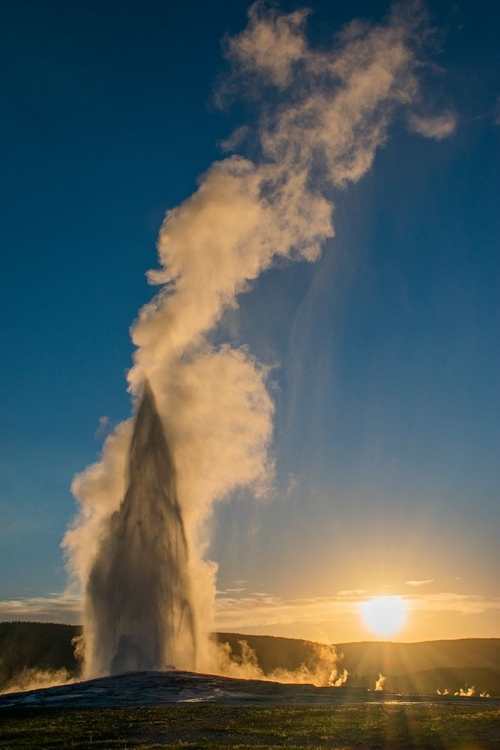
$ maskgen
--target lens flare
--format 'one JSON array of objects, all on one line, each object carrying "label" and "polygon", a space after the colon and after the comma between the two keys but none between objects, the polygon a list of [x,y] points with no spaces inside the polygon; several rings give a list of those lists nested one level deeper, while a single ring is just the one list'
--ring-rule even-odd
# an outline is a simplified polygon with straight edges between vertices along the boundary
[{"label": "lens flare", "polygon": [[385,637],[392,635],[401,629],[406,621],[407,613],[407,604],[405,600],[398,596],[380,596],[361,603],[361,615],[366,626],[373,632],[380,636]]}]

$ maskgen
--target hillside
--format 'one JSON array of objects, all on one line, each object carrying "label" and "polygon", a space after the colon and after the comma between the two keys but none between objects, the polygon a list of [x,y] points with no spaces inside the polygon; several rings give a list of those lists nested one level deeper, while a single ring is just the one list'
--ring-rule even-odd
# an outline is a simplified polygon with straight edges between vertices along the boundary
[{"label": "hillside", "polygon": [[458,640],[445,640],[414,643],[369,642],[337,644],[338,654],[343,654],[343,662],[348,671],[361,674],[381,672],[385,675],[396,675],[439,668],[480,668],[500,670],[500,639],[462,639]]},{"label": "hillside", "polygon": [[[438,669],[487,669],[500,672],[500,639],[462,639],[408,643],[376,642],[342,643],[336,645],[340,667],[347,670],[350,675],[377,675],[393,676]],[[218,641],[229,643],[234,654],[241,655],[240,641],[244,640],[257,655],[259,663],[264,672],[270,672],[277,668],[296,669],[303,663],[309,663],[313,657],[317,644],[303,640],[266,636],[242,635],[231,633],[217,634]]]},{"label": "hillside", "polygon": [[[374,642],[338,644],[339,668],[349,672],[348,685],[373,689],[380,674],[386,676],[385,689],[398,692],[435,694],[437,690],[455,692],[474,686],[477,693],[486,692],[493,696],[500,696],[500,639],[465,639],[404,644],[400,643]],[[75,657],[73,639],[81,633],[81,628],[64,624],[19,622],[0,622],[0,692],[17,676],[30,669],[51,672],[65,668],[71,676],[78,674],[79,663]],[[260,668],[266,675],[277,669],[294,671],[304,664],[313,667],[318,661],[318,644],[303,640],[280,637],[219,633],[214,636],[220,643],[227,643],[236,657],[241,657],[241,642],[245,641],[256,654]]]}]

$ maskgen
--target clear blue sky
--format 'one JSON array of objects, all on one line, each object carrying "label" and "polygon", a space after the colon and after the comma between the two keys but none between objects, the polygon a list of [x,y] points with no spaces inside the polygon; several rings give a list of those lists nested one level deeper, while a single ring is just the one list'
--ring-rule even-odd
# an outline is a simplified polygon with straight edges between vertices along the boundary
[{"label": "clear blue sky", "polygon": [[[500,636],[499,546],[500,282],[500,54],[498,50],[499,7],[489,2],[432,0],[427,4],[438,35],[433,56],[437,69],[423,73],[425,97],[456,116],[456,131],[441,141],[410,133],[397,118],[370,171],[359,183],[335,195],[335,235],[316,264],[299,263],[265,273],[245,296],[223,330],[265,362],[274,366],[276,484],[267,502],[255,502],[244,491],[216,509],[210,557],[219,562],[220,628],[345,640],[367,637],[349,618],[360,597],[384,593],[408,596],[417,614],[401,638]],[[64,591],[66,579],[60,541],[76,510],[69,488],[74,474],[96,459],[107,429],[131,415],[125,376],[133,358],[129,327],[152,294],[144,273],[156,265],[156,239],[164,213],[195,191],[197,177],[222,156],[219,144],[237,126],[254,117],[240,103],[223,113],[213,105],[213,92],[225,66],[220,40],[246,26],[246,2],[81,2],[5,0],[1,14],[2,271],[0,278],[2,376],[0,477],[0,618],[45,617],[34,602]],[[322,44],[346,22],[357,16],[378,22],[390,6],[384,2],[329,3],[318,0],[307,25],[312,44]],[[283,12],[302,6],[285,2]]]}]

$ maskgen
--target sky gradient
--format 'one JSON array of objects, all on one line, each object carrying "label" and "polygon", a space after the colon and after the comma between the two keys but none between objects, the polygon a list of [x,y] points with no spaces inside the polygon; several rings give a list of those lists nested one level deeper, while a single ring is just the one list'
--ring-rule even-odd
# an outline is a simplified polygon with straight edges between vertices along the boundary
[{"label": "sky gradient", "polygon": [[[319,261],[286,263],[265,272],[239,300],[239,309],[227,312],[215,336],[244,346],[270,368],[269,386],[275,405],[272,457],[277,469],[266,498],[257,500],[244,488],[217,506],[210,524],[212,541],[206,555],[219,564],[217,628],[342,642],[372,638],[360,619],[359,603],[380,593],[406,596],[411,611],[398,640],[500,636],[498,457],[499,446],[499,203],[500,81],[497,38],[498,10],[486,3],[429,1],[432,61],[420,74],[423,97],[416,115],[395,117],[371,168],[358,183],[333,190],[335,236],[325,242]],[[188,198],[211,163],[224,157],[221,144],[238,126],[255,124],[259,106],[237,98],[220,110],[214,97],[228,66],[224,56],[228,37],[241,32],[247,23],[247,5],[239,2],[207,7],[190,2],[174,8],[158,3],[54,3],[22,4],[8,1],[3,12],[3,150],[2,225],[4,269],[1,279],[3,377],[0,491],[0,618],[80,622],[78,598],[68,592],[61,540],[77,509],[69,489],[74,475],[97,459],[104,437],[131,412],[125,376],[133,361],[129,327],[154,293],[144,274],[157,265],[155,244],[165,212]],[[357,1],[340,8],[317,2],[306,28],[312,47],[330,46],[332,35],[355,17],[380,22],[390,5]],[[283,13],[301,7],[286,3]]]}]

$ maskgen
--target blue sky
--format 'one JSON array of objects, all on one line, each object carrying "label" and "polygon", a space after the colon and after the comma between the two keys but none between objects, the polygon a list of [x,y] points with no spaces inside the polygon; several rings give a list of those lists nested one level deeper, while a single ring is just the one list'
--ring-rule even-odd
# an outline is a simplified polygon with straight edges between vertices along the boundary
[{"label": "blue sky", "polygon": [[[243,489],[215,508],[209,557],[219,563],[219,628],[338,640],[367,638],[354,614],[361,598],[386,592],[408,597],[415,612],[401,638],[500,636],[498,571],[499,336],[499,205],[500,81],[497,36],[499,10],[487,2],[428,2],[435,34],[431,65],[420,73],[428,107],[453,113],[457,127],[442,141],[409,132],[402,116],[396,117],[370,171],[356,184],[335,191],[334,238],[327,240],[317,263],[285,263],[264,273],[240,299],[240,310],[227,314],[217,336],[248,347],[262,362],[273,366],[269,386],[275,403],[273,454],[277,475],[268,499],[256,501]],[[69,489],[73,476],[97,458],[105,435],[131,412],[125,375],[133,359],[129,327],[153,293],[144,273],[157,265],[155,244],[165,211],[183,202],[196,188],[198,176],[223,155],[220,144],[238,125],[255,121],[255,102],[248,110],[241,101],[220,112],[212,97],[226,66],[220,42],[246,26],[246,3],[183,3],[176,7],[156,2],[54,3],[6,3],[2,12],[2,255],[4,262],[1,278],[3,383],[0,477],[0,617],[79,619],[76,604],[57,605],[67,581],[60,541],[77,508]],[[333,32],[356,16],[379,22],[390,6],[383,2],[317,3],[307,25],[312,45],[327,45]],[[284,13],[300,6],[282,3]]]}]

